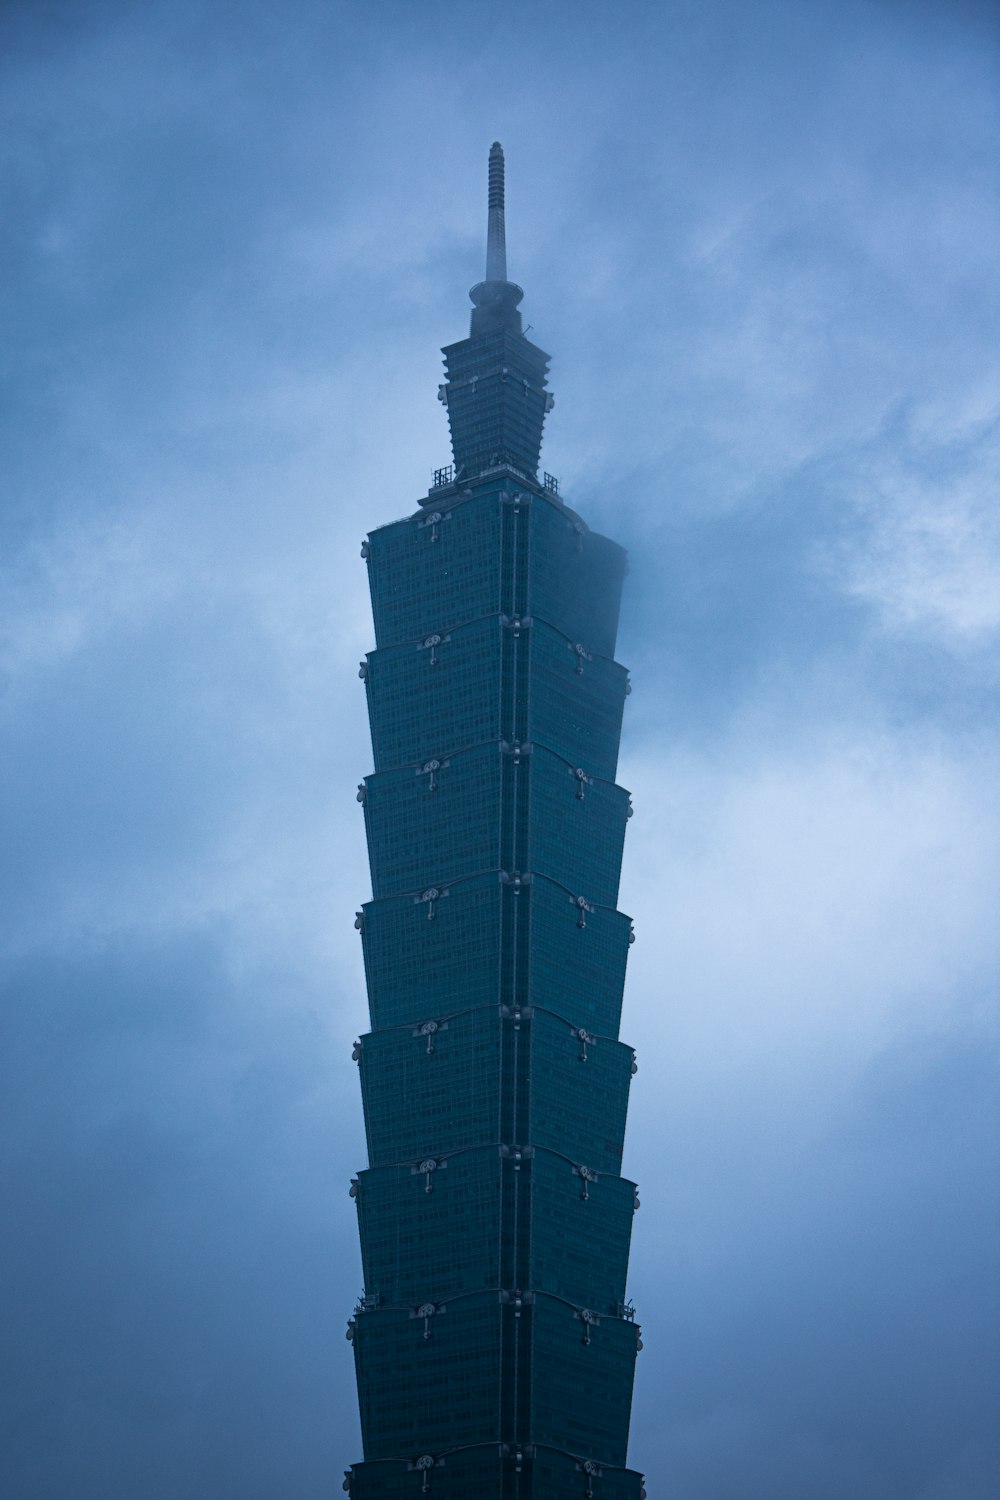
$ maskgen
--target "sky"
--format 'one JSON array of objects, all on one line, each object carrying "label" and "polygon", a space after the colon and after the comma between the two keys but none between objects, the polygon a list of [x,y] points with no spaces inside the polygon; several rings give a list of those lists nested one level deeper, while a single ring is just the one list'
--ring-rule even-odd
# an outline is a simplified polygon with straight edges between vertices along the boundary
[{"label": "sky", "polygon": [[358,661],[373,641],[360,541],[371,528],[411,512],[450,451],[437,389],[441,345],[466,336],[469,286],[483,274],[486,152],[495,138],[506,147],[509,266],[557,392],[542,455],[571,506],[631,551],[618,654],[632,672],[619,779],[634,795],[620,905],[635,918],[622,1036],[638,1048],[624,1169],[642,1188],[629,1275],[645,1345],[637,1366],[630,1458],[654,1496],[685,1500],[995,1500],[1000,1352],[997,1027],[1000,298],[1000,7],[971,0],[506,0],[288,0],[5,1],[0,9],[2,777],[0,1174],[3,1311],[0,1489],[14,1500],[320,1500],[360,1454],[347,1320],[362,1284],[350,1179],[365,1157],[353,1043],[367,1019],[355,910],[370,891],[356,784],[372,765]]}]

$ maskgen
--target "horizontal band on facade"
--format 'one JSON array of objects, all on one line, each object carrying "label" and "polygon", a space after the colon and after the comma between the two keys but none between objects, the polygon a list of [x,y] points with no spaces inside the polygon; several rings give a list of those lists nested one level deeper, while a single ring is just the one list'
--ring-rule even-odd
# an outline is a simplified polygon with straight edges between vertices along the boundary
[{"label": "horizontal band on facade", "polygon": [[[446,1026],[448,1022],[479,1012],[487,1012],[498,1015],[500,1019],[530,1022],[537,1011],[550,1016],[566,1025],[572,1036],[578,1037],[582,1029],[559,1012],[536,1003],[520,1007],[513,1007],[503,1004],[468,1007],[447,1013],[433,1019],[436,1028]],[[360,1035],[354,1046],[359,1047],[365,1038],[399,1032],[408,1032],[414,1036],[433,1034],[421,1029],[429,1022],[416,1023],[402,1023],[381,1027],[376,1027]],[[635,1059],[636,1051],[619,1037],[606,1033],[586,1032],[585,1039],[587,1043],[606,1042],[631,1050]]]},{"label": "horizontal band on facade", "polygon": [[368,1173],[409,1169],[411,1176],[429,1175],[447,1167],[448,1162],[458,1157],[485,1151],[495,1153],[500,1160],[512,1160],[517,1166],[541,1153],[565,1162],[586,1183],[608,1180],[619,1181],[639,1192],[637,1183],[619,1173],[594,1170],[552,1147],[530,1143],[516,1144],[487,1141],[476,1144],[443,1151],[437,1157],[411,1158],[360,1169],[351,1182],[351,1196],[356,1196],[357,1183]]},{"label": "horizontal band on facade", "polygon": [[379,653],[404,651],[408,648],[420,651],[433,648],[447,642],[453,632],[465,629],[495,619],[500,629],[507,628],[515,631],[531,629],[535,624],[541,624],[560,636],[574,651],[589,660],[597,658],[620,669],[628,678],[630,670],[613,657],[599,651],[588,652],[582,643],[576,641],[562,628],[537,613],[527,616],[509,616],[501,611],[492,612],[449,623],[423,637],[416,637],[375,648],[366,654],[366,658]]},{"label": "horizontal band on facade", "polygon": [[[407,1454],[361,1460],[352,1469],[378,1464],[404,1465],[410,1471],[441,1465],[448,1459],[462,1453],[495,1451],[499,1458],[532,1460],[538,1452],[551,1453],[572,1462],[580,1472],[596,1477],[605,1472],[634,1476],[641,1486],[645,1476],[640,1471],[632,1470],[626,1466],[597,1461],[545,1443],[528,1443],[520,1444],[494,1440],[489,1442],[461,1445],[451,1448],[438,1450],[434,1455],[420,1455],[415,1459]],[[345,1471],[344,1490],[349,1490],[350,1471]],[[638,1500],[645,1500],[645,1490],[641,1487],[637,1492]],[[423,1458],[430,1458],[430,1464],[422,1463]]]},{"label": "horizontal band on facade", "polygon": [[415,904],[434,902],[448,895],[454,887],[470,881],[497,878],[497,883],[504,886],[510,886],[517,890],[528,887],[537,880],[544,881],[563,891],[578,909],[592,912],[596,910],[611,912],[631,922],[632,918],[617,908],[576,894],[558,878],[541,871],[507,871],[496,867],[472,872],[450,879],[442,880],[440,885],[428,887],[423,890],[412,889],[377,897],[362,904],[362,910],[379,906],[383,903],[404,900],[411,897]]},{"label": "horizontal band on facade", "polygon": [[[444,768],[446,763],[490,746],[495,746],[499,753],[517,758],[528,757],[541,750],[564,764],[574,776],[579,776],[583,770],[560,751],[540,740],[511,741],[501,738],[484,740],[455,749],[442,750],[420,761],[404,763],[368,773],[365,777],[362,786],[374,778],[400,774],[411,769],[415,775],[428,774]],[[602,776],[598,773],[585,772],[588,782],[597,782],[617,790],[630,797],[630,791],[615,780]],[[359,801],[363,801],[359,788]]]},{"label": "horizontal band on facade", "polygon": [[[383,1312],[405,1312],[411,1318],[430,1316],[443,1311],[452,1303],[473,1298],[495,1298],[500,1306],[531,1306],[536,1299],[545,1298],[563,1305],[578,1314],[590,1311],[567,1298],[541,1288],[511,1289],[497,1287],[468,1290],[440,1295],[436,1303],[417,1304],[409,1303],[387,1304],[377,1299],[364,1296],[359,1299],[352,1318]],[[629,1303],[621,1305],[621,1310],[615,1313],[593,1313],[598,1320],[627,1323],[638,1330],[642,1326],[635,1322],[635,1308]]]}]

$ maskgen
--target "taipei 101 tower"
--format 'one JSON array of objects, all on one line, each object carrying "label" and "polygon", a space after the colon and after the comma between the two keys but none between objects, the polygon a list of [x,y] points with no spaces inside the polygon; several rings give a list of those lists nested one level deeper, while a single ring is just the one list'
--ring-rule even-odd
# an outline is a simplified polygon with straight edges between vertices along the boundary
[{"label": "taipei 101 tower", "polygon": [[448,412],[453,458],[410,517],[375,529],[365,543],[377,644],[363,662],[375,768],[361,785],[373,895],[359,914],[372,1028],[356,1044],[370,1161],[354,1181],[365,1288],[347,1328],[355,1355],[364,1457],[344,1477],[353,1500],[568,1500],[641,1500],[643,1476],[625,1466],[634,1368],[641,1342],[625,1283],[637,1187],[619,1174],[634,1052],[617,1036],[632,923],[616,906],[630,798],[614,780],[629,673],[613,658],[626,553],[567,507],[552,476],[538,473],[543,424],[554,400],[546,388],[548,356],[522,333],[521,288],[506,278],[503,152],[490,150],[486,278],[472,289],[471,336],[444,349],[446,379],[438,393]]}]

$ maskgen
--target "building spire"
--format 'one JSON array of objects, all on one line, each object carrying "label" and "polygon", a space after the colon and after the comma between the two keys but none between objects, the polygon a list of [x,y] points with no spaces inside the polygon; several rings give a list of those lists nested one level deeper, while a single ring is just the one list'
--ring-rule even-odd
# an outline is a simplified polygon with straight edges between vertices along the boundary
[{"label": "building spire", "polygon": [[475,305],[471,321],[471,336],[478,337],[500,332],[521,334],[521,318],[517,308],[523,297],[522,289],[507,280],[505,233],[505,168],[503,151],[499,142],[494,142],[489,152],[487,251],[485,279],[470,290],[470,297]]},{"label": "building spire", "polygon": [[503,149],[499,142],[494,142],[489,152],[488,181],[488,222],[486,272],[485,278],[486,282],[507,280],[505,234],[505,169]]}]

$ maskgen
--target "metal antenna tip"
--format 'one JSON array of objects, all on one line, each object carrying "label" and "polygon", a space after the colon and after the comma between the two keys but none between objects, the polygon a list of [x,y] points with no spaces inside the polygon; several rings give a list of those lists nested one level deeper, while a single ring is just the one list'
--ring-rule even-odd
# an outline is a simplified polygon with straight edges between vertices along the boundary
[{"label": "metal antenna tip", "polygon": [[507,281],[505,236],[505,175],[503,150],[499,142],[494,142],[490,150],[488,173],[488,227],[486,281]]}]

